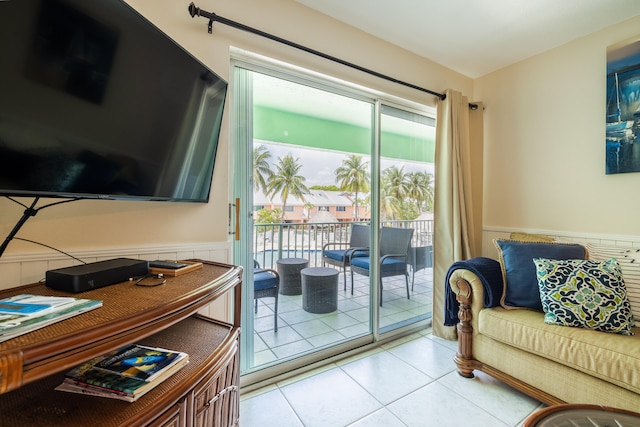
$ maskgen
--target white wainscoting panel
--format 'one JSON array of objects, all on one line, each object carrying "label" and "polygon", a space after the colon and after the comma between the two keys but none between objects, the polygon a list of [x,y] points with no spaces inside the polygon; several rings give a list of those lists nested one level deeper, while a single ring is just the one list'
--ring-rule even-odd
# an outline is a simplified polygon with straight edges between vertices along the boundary
[{"label": "white wainscoting panel", "polygon": [[498,254],[493,241],[495,239],[508,239],[512,232],[520,232],[543,235],[552,237],[556,240],[564,242],[587,243],[595,243],[623,247],[640,247],[640,236],[613,235],[589,233],[565,232],[561,232],[549,230],[506,229],[494,227],[484,227],[483,232],[482,257],[483,256],[498,260]]},{"label": "white wainscoting panel", "polygon": [[[122,257],[127,258],[149,260],[162,259],[177,260],[194,258],[231,264],[232,254],[232,244],[228,242],[216,242],[205,244],[185,244],[162,247],[142,247],[112,248],[104,250],[86,250],[73,252],[74,256],[88,263]],[[46,271],[80,264],[81,263],[62,254],[50,253],[30,253],[25,255],[15,254],[5,254],[0,260],[0,289],[8,289],[45,280]],[[226,322],[231,322],[233,315],[232,295],[228,294],[225,298],[221,298],[198,312],[202,314]]]}]

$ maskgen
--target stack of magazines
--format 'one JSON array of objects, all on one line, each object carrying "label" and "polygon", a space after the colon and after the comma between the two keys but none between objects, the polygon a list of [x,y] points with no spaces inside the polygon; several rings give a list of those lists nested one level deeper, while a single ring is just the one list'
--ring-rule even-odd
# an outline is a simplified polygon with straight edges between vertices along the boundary
[{"label": "stack of magazines", "polygon": [[0,342],[5,341],[71,317],[102,306],[102,301],[77,298],[22,294],[0,300]]},{"label": "stack of magazines", "polygon": [[188,354],[159,348],[131,344],[91,360],[77,367],[66,373],[63,383],[58,386],[56,390],[116,399],[133,402],[179,370],[188,363]]}]

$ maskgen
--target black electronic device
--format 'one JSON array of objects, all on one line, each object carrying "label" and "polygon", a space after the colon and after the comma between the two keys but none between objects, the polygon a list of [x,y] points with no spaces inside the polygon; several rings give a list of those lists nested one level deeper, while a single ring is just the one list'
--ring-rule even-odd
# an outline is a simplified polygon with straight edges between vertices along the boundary
[{"label": "black electronic device", "polygon": [[149,261],[149,267],[152,268],[177,269],[178,269],[189,266],[189,264],[172,261],[156,260],[154,261]]},{"label": "black electronic device", "polygon": [[0,195],[17,196],[207,202],[209,197],[227,88],[227,82],[185,50],[123,0],[0,0],[0,51],[3,57],[0,74]]},{"label": "black electronic device", "polygon": [[124,258],[113,259],[52,270],[46,271],[46,286],[52,289],[75,293],[82,292],[126,281],[133,277],[146,275],[149,270],[148,261]]}]

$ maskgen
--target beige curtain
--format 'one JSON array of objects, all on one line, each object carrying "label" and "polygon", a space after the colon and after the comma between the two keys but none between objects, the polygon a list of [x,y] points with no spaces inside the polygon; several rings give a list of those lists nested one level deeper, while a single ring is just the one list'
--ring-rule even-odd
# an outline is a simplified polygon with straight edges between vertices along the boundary
[{"label": "beige curtain", "polygon": [[435,223],[434,240],[433,307],[433,335],[447,339],[456,339],[456,331],[454,327],[444,327],[444,318],[445,276],[450,265],[456,261],[472,258],[481,254],[481,233],[482,221],[481,217],[482,189],[482,104],[475,110],[470,110],[468,100],[461,93],[451,90],[446,90],[446,99],[438,101],[437,110],[435,164],[435,189],[434,212]]}]

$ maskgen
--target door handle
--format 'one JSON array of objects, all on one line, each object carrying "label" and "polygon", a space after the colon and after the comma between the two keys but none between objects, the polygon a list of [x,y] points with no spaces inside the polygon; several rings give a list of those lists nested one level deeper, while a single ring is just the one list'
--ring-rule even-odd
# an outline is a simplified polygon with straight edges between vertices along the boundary
[{"label": "door handle", "polygon": [[240,217],[239,219],[240,213],[240,198],[236,198],[235,209],[236,220],[235,225],[235,240],[238,241],[240,240]]}]

